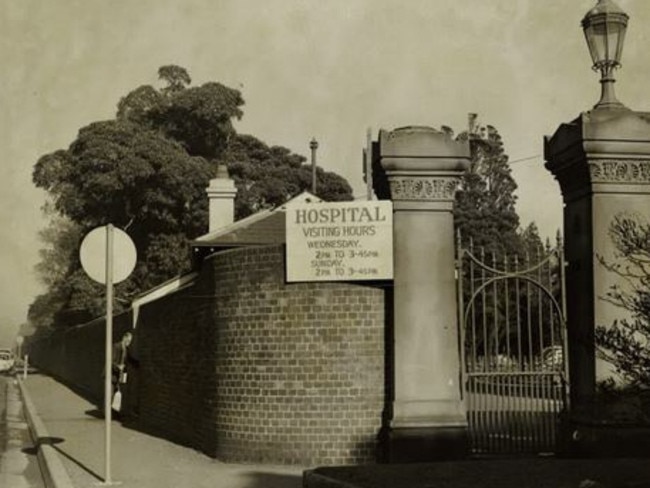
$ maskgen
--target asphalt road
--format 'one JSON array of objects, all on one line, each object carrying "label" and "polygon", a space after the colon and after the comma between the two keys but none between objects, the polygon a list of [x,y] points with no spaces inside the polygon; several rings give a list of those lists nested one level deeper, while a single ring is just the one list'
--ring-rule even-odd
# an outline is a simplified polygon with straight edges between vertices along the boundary
[{"label": "asphalt road", "polygon": [[7,488],[43,488],[44,485],[34,447],[30,437],[29,430],[23,412],[23,408],[18,388],[12,377],[0,374],[0,487]]}]

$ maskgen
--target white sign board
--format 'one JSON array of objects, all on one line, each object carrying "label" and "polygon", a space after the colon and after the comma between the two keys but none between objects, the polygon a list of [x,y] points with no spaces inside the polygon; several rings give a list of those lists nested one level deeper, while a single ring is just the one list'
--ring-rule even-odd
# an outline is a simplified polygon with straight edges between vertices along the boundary
[{"label": "white sign board", "polygon": [[392,203],[388,201],[353,202],[295,203],[286,207],[287,282],[305,281],[340,281],[393,279],[393,216]]},{"label": "white sign board", "polygon": [[[106,284],[107,240],[107,225],[93,229],[85,236],[80,246],[80,260],[85,273],[93,280],[102,284]],[[128,234],[117,228],[113,228],[113,255],[112,259],[113,283],[119,283],[129,277],[137,262],[137,253],[135,245]]]}]

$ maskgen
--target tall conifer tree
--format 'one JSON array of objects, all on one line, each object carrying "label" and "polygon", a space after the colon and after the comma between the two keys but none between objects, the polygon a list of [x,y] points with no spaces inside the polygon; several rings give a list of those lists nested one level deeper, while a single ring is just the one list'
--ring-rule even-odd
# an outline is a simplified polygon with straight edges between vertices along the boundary
[{"label": "tall conifer tree", "polygon": [[458,138],[469,140],[471,155],[471,166],[463,176],[461,185],[456,195],[454,214],[456,229],[460,232],[462,243],[466,246],[472,243],[474,247],[483,248],[488,255],[493,252],[498,255],[508,254],[512,255],[522,250],[518,232],[520,221],[515,209],[517,184],[513,179],[501,136],[495,127],[488,126],[478,131],[461,133]]}]

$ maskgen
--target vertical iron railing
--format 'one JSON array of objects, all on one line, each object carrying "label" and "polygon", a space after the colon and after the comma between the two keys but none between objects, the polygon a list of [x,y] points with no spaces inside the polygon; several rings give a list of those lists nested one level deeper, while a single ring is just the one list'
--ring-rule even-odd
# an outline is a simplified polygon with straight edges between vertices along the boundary
[{"label": "vertical iron railing", "polygon": [[463,397],[466,404],[472,449],[475,454],[548,453],[555,451],[560,413],[567,408],[565,332],[564,260],[560,237],[554,250],[548,245],[533,252],[534,264],[529,252],[522,259],[518,256],[497,256],[473,245],[463,248],[457,235],[457,273],[461,351],[461,381],[464,386]]}]

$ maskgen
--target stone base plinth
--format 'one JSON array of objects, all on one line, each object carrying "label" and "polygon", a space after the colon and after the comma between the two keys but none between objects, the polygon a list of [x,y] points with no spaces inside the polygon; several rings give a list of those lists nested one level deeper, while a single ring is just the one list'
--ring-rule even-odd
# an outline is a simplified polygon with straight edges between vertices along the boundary
[{"label": "stone base plinth", "polygon": [[590,458],[609,458],[650,457],[650,427],[644,426],[627,426],[572,424],[565,434],[561,453],[561,457]]},{"label": "stone base plinth", "polygon": [[451,426],[445,427],[390,428],[382,434],[383,461],[390,463],[414,463],[466,458],[469,454],[469,442],[467,426]]}]

